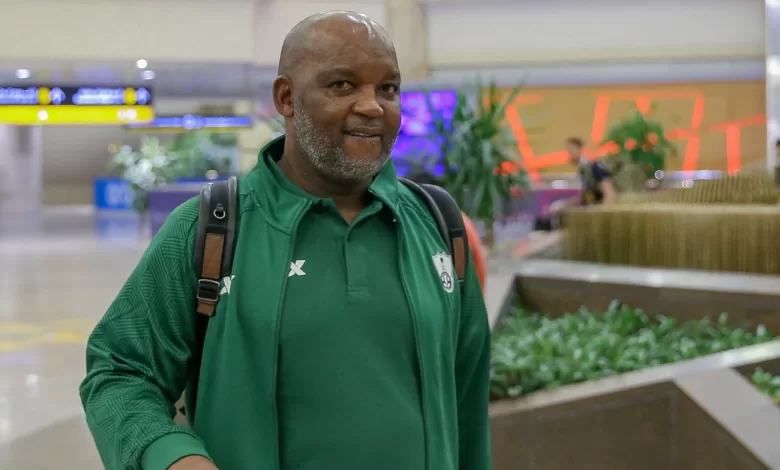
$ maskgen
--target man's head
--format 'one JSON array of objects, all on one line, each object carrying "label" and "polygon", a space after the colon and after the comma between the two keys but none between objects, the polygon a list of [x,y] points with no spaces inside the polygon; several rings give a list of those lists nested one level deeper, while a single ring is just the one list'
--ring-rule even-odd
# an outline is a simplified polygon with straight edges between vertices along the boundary
[{"label": "man's head", "polygon": [[566,149],[569,155],[569,160],[571,164],[575,165],[579,165],[582,155],[583,142],[580,138],[576,137],[571,137],[566,140]]},{"label": "man's head", "polygon": [[314,15],[304,20],[293,28],[284,41],[279,66],[279,75],[274,84],[274,100],[276,108],[285,118],[287,138],[294,140],[295,152],[308,158],[314,170],[324,177],[341,181],[361,181],[377,174],[390,157],[400,127],[400,77],[394,45],[384,29],[363,14],[343,11],[333,11]]}]

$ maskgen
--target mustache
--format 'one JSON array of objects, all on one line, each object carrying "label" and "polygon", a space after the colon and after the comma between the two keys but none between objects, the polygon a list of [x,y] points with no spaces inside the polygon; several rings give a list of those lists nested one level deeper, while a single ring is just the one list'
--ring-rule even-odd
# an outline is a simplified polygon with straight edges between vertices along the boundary
[{"label": "mustache", "polygon": [[384,126],[380,123],[376,122],[355,122],[353,123],[349,123],[344,126],[343,132],[352,133],[357,133],[366,134],[374,136],[384,136],[385,132]]}]

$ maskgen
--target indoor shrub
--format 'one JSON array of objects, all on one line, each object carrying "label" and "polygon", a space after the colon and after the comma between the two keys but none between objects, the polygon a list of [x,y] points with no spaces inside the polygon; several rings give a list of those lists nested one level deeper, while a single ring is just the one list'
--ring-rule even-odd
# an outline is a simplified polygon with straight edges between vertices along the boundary
[{"label": "indoor shrub", "polygon": [[[513,107],[522,87],[518,85],[508,90],[500,89],[494,80],[484,88],[479,80],[473,88],[457,89],[457,103],[452,115],[446,119],[433,103],[430,94],[426,93],[429,110],[434,121],[435,131],[432,137],[440,144],[441,162],[444,171],[437,177],[438,183],[454,197],[462,210],[474,220],[483,223],[485,228],[484,238],[487,245],[493,248],[495,222],[505,204],[512,200],[514,190],[526,190],[529,186],[526,170],[522,167],[516,138],[506,120],[508,111]],[[501,170],[509,167],[511,171]]]},{"label": "indoor shrub", "polygon": [[715,322],[706,317],[700,320],[680,323],[674,318],[663,316],[652,318],[641,310],[622,305],[603,312],[592,312],[584,308],[575,313],[556,318],[528,312],[519,307],[502,323],[493,338],[491,381],[491,399],[515,398],[538,391],[675,362],[772,340],[772,334],[761,325],[755,332],[742,328],[729,327],[727,314],[721,314]]},{"label": "indoor shrub", "polygon": [[780,404],[780,376],[774,376],[770,373],[765,371],[761,368],[757,368],[752,375],[751,378],[752,383],[764,394],[777,403]]}]

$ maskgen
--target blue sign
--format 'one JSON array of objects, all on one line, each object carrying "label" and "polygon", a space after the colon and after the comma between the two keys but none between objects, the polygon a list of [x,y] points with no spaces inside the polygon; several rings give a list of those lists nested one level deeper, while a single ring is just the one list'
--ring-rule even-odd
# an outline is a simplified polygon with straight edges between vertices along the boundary
[{"label": "blue sign", "polygon": [[91,86],[77,87],[39,85],[21,86],[6,86],[0,85],[0,105],[19,106],[65,105],[78,106],[145,106],[153,104],[151,89],[143,87],[122,86],[114,87],[95,87]]},{"label": "blue sign", "polygon": [[135,193],[133,190],[130,182],[121,178],[96,178],[94,181],[94,204],[97,210],[132,210],[135,197]]},{"label": "blue sign", "polygon": [[126,128],[135,129],[182,129],[186,130],[207,129],[230,128],[249,128],[253,126],[253,119],[248,116],[203,116],[189,114],[181,116],[157,116],[150,122],[136,123],[128,124]]}]

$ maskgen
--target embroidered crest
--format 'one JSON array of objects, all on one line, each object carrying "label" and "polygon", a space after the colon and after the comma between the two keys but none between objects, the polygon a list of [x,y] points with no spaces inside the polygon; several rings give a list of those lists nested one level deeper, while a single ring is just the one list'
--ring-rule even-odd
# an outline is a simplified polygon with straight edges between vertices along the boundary
[{"label": "embroidered crest", "polygon": [[453,266],[451,255],[443,252],[439,252],[433,256],[433,261],[444,290],[448,293],[452,293],[454,289]]}]

